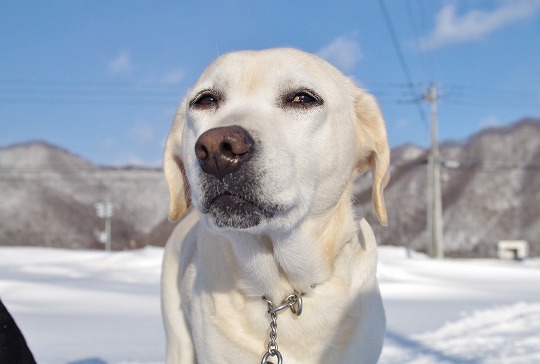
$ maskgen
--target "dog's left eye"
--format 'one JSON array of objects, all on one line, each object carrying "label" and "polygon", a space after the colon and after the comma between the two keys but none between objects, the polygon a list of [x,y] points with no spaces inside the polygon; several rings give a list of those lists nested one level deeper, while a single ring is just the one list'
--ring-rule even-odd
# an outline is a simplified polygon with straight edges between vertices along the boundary
[{"label": "dog's left eye", "polygon": [[322,100],[319,96],[312,92],[304,91],[300,91],[289,94],[286,100],[288,105],[295,107],[304,107],[317,106],[323,104]]}]

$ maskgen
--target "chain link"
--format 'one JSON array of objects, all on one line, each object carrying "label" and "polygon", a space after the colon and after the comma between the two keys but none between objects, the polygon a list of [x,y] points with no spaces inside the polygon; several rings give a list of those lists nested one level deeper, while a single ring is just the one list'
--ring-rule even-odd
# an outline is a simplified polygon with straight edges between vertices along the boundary
[{"label": "chain link", "polygon": [[277,358],[277,364],[282,364],[282,356],[278,349],[277,338],[277,313],[288,308],[295,314],[298,316],[302,313],[302,294],[296,291],[292,295],[287,296],[279,306],[274,306],[273,302],[265,296],[261,297],[267,304],[269,313],[271,317],[270,328],[270,332],[269,336],[270,340],[267,347],[267,351],[264,355],[261,361],[261,364],[269,364],[268,360],[270,356]]}]

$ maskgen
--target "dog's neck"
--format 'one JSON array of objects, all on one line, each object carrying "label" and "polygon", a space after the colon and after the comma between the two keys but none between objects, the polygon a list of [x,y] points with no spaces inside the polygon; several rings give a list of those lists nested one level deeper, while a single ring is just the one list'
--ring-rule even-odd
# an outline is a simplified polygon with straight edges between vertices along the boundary
[{"label": "dog's neck", "polygon": [[326,214],[306,219],[300,225],[289,231],[259,236],[248,234],[239,235],[234,243],[228,241],[231,247],[230,252],[233,256],[231,260],[236,267],[231,267],[231,272],[236,272],[239,288],[245,291],[250,296],[260,296],[265,295],[275,300],[279,300],[295,291],[309,294],[315,285],[321,284],[330,279],[334,269],[334,263],[342,248],[347,243],[357,240],[356,232],[357,228],[351,203],[348,198],[344,198],[333,209]]}]

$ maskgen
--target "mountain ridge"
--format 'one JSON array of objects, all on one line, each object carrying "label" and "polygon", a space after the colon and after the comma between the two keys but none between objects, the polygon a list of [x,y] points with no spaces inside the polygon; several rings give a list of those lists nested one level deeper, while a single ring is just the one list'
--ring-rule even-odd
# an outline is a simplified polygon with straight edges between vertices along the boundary
[{"label": "mountain ridge", "polygon": [[[0,189],[4,195],[0,210],[0,245],[40,245],[68,248],[102,248],[95,235],[103,228],[103,221],[96,216],[94,204],[110,198],[115,208],[113,219],[113,248],[118,249],[148,245],[163,245],[175,225],[167,221],[168,191],[161,168],[130,166],[98,166],[67,150],[44,141],[31,141],[0,147]],[[524,118],[508,126],[487,128],[461,141],[441,143],[444,234],[446,251],[448,256],[489,257],[495,254],[494,246],[499,239],[524,239],[530,242],[532,255],[540,256],[540,223],[536,217],[540,215],[540,119]],[[427,150],[411,144],[405,144],[392,149],[391,178],[385,193],[390,225],[384,228],[379,226],[371,207],[371,177],[369,173],[359,177],[354,186],[355,204],[359,212],[370,221],[380,244],[405,246],[425,252],[429,246],[425,230],[426,222]]]},{"label": "mountain ridge", "polygon": [[[540,255],[540,224],[536,218],[540,213],[540,158],[540,119],[525,118],[507,126],[484,129],[458,144],[454,142],[440,144],[440,151],[443,162],[441,172],[442,183],[445,250],[450,256],[491,257],[495,255],[495,245],[499,240],[522,239],[529,241],[532,255]],[[375,232],[382,244],[405,245],[417,250],[429,251],[429,244],[426,233],[427,150],[417,158],[398,164],[392,162],[390,183],[385,191],[389,216],[389,228],[382,228],[371,218]],[[366,183],[365,188],[357,193],[358,208],[370,217],[372,213]],[[395,160],[399,160],[398,156],[393,155]],[[369,176],[360,178],[370,180]]]}]

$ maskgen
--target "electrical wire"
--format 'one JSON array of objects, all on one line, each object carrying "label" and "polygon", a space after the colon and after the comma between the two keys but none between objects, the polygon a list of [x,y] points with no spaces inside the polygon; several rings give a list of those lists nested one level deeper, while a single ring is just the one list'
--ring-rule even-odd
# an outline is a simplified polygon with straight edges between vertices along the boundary
[{"label": "electrical wire", "polygon": [[[421,69],[424,73],[424,76],[430,75],[425,79],[432,79],[433,72],[432,63],[427,60],[427,56],[426,52],[421,52],[420,40],[421,38],[420,32],[416,16],[412,6],[412,1],[406,1],[407,10],[407,14],[416,40],[416,53],[418,57],[419,61],[422,66]],[[425,16],[424,14],[421,15]]]},{"label": "electrical wire", "polygon": [[34,103],[69,104],[161,104],[165,103],[169,104],[180,99],[181,94],[184,90],[172,85],[153,83],[123,83],[103,82],[67,81],[9,80],[0,80],[0,103],[9,104],[29,104]]},{"label": "electrical wire", "polygon": [[422,121],[426,127],[428,126],[427,119],[424,110],[420,105],[419,102],[422,99],[418,97],[418,93],[414,86],[411,73],[402,51],[398,40],[397,33],[394,27],[390,16],[384,0],[378,0],[385,22],[390,34],[394,48],[398,57],[398,60],[405,75],[410,93],[413,100],[419,99],[417,104],[419,113]]}]

